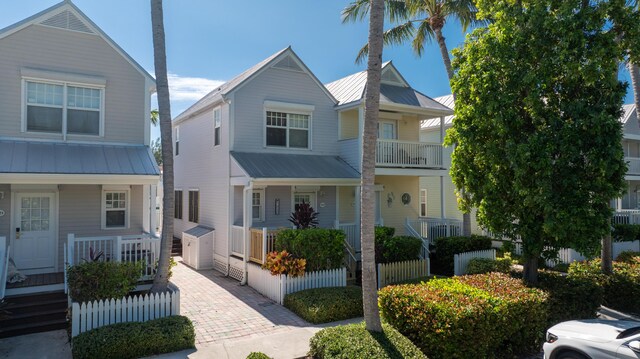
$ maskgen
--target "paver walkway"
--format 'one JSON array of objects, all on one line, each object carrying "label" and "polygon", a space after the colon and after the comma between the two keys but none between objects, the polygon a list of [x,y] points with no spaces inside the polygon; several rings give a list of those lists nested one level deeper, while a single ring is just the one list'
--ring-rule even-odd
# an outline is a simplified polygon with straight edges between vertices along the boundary
[{"label": "paver walkway", "polygon": [[288,332],[294,329],[311,325],[297,316],[287,309],[279,305],[247,286],[240,286],[238,281],[225,277],[219,272],[212,270],[196,271],[183,264],[180,257],[175,257],[178,264],[173,270],[173,276],[171,281],[179,287],[181,292],[181,314],[190,318],[194,325],[196,333],[196,345],[219,343],[226,340],[236,338],[249,338]]}]

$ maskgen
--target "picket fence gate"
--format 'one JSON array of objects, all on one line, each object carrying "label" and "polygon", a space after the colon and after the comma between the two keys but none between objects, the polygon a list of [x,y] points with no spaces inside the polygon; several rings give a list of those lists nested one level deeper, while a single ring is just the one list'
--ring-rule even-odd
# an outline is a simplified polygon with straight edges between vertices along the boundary
[{"label": "picket fence gate", "polygon": [[382,263],[377,264],[378,289],[381,289],[387,285],[430,275],[430,264],[429,257],[425,259],[420,259],[409,261]]},{"label": "picket fence gate", "polygon": [[72,338],[81,333],[108,325],[126,322],[145,322],[150,320],[157,319],[180,314],[180,293],[178,288],[170,283],[168,292],[124,297],[120,299],[111,299],[79,303],[74,301],[72,304]]},{"label": "picket fence gate", "polygon": [[483,258],[495,260],[496,258],[496,249],[490,249],[488,250],[482,250],[478,251],[466,252],[454,255],[454,275],[458,276],[466,274],[467,268],[469,263],[471,259],[478,258]]},{"label": "picket fence gate", "polygon": [[250,264],[248,267],[248,285],[263,295],[279,304],[283,304],[284,297],[289,294],[308,289],[330,287],[342,287],[346,286],[347,273],[345,268],[321,271],[307,272],[302,276],[293,278],[286,275],[273,275],[267,270],[260,269],[260,266]]}]

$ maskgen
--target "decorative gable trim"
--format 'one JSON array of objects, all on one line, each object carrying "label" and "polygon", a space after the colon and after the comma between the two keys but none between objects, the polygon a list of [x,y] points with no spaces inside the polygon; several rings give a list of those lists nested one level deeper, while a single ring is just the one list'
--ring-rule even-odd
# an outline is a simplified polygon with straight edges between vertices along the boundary
[{"label": "decorative gable trim", "polygon": [[392,62],[389,62],[383,66],[381,77],[381,82],[390,85],[406,87],[411,87],[408,83],[399,72],[395,67]]},{"label": "decorative gable trim", "polygon": [[95,34],[95,32],[91,30],[87,24],[75,15],[75,14],[68,10],[65,10],[48,18],[38,23],[41,25],[47,26],[79,32],[91,34]]},{"label": "decorative gable trim", "polygon": [[293,71],[300,72],[304,72],[304,71],[300,63],[294,57],[290,56],[286,56],[281,60],[275,63],[272,67],[275,68]]}]

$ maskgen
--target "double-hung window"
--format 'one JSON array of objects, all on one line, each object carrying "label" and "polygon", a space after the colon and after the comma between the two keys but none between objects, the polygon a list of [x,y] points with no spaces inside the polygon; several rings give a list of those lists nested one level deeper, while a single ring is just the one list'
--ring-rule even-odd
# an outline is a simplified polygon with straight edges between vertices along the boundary
[{"label": "double-hung window", "polygon": [[189,222],[196,223],[198,223],[199,219],[199,191],[195,190],[190,190],[189,193]]},{"label": "double-hung window", "polygon": [[298,211],[299,205],[303,203],[308,204],[315,210],[316,209],[315,202],[316,193],[314,192],[295,192],[293,196],[294,200],[294,211]]},{"label": "double-hung window", "polygon": [[427,189],[421,189],[420,192],[420,216],[422,217],[426,217],[427,215]]},{"label": "double-hung window", "polygon": [[272,111],[266,111],[266,145],[276,147],[297,148],[308,149],[310,142],[310,126],[311,118],[310,114],[292,113]]},{"label": "double-hung window", "polygon": [[174,218],[177,219],[182,219],[183,217],[183,191],[181,190],[175,190],[174,193]]},{"label": "double-hung window", "polygon": [[221,144],[221,112],[220,108],[216,108],[213,113],[214,121],[214,146],[217,146]]},{"label": "double-hung window", "polygon": [[252,219],[255,221],[265,221],[265,192],[262,188],[258,190],[254,190],[252,194]]},{"label": "double-hung window", "polygon": [[102,198],[103,206],[102,225],[103,229],[128,228],[129,224],[129,190],[121,189],[103,189],[103,194]]},{"label": "double-hung window", "polygon": [[64,82],[25,80],[25,113],[24,130],[31,132],[37,132],[82,135],[100,136],[103,119],[103,96],[104,88],[85,85],[68,84]]},{"label": "double-hung window", "polygon": [[179,126],[176,126],[175,129],[175,147],[174,145],[175,156],[178,156],[179,154],[179,136],[180,132],[179,130]]}]

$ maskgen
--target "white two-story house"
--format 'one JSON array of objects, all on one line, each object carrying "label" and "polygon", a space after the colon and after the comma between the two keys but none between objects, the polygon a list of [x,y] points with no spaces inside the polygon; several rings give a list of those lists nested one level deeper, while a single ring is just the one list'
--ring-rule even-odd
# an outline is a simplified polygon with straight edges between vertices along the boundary
[{"label": "white two-story house", "polygon": [[[308,202],[319,214],[319,227],[345,229],[349,248],[356,258],[359,251],[359,196],[363,119],[363,98],[367,72],[360,72],[324,86],[291,49],[286,47],[216,89],[173,120],[176,200],[175,237],[196,226],[211,228],[215,233],[211,266],[240,280],[243,276],[243,261],[261,262],[273,245],[272,230],[292,226],[288,219],[299,203]],[[398,234],[420,231],[419,218],[426,215],[427,204],[420,191],[419,177],[432,175],[442,181],[446,175],[441,144],[419,141],[420,120],[437,117],[442,120],[453,111],[412,89],[390,62],[383,67],[379,136],[376,163],[376,220],[378,224],[396,227]]]},{"label": "white two-story house", "polygon": [[[111,237],[147,233],[154,227],[155,187],[159,180],[159,170],[150,150],[150,97],[155,91],[155,80],[70,1],[64,1],[24,20],[0,30],[0,236],[18,270],[30,279],[46,274],[45,280],[33,285],[48,284],[46,290],[61,289],[68,237],[107,236]],[[76,251],[76,262],[88,253],[88,245],[82,253]],[[105,255],[115,258],[115,249]],[[6,295],[13,294],[10,284]]]}]

